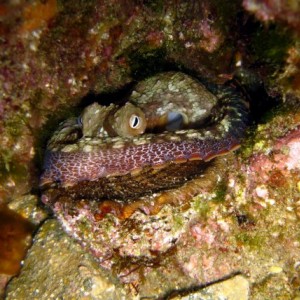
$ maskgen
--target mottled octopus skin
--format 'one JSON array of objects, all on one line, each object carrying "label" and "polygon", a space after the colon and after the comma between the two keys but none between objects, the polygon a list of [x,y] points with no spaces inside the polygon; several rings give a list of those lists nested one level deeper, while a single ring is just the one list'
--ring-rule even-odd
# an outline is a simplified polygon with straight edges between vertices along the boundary
[{"label": "mottled octopus skin", "polygon": [[70,184],[85,180],[95,180],[101,177],[126,174],[130,171],[148,166],[159,166],[169,162],[178,162],[196,159],[205,161],[234,149],[239,145],[239,136],[228,136],[221,140],[206,139],[208,140],[191,139],[178,142],[170,141],[166,142],[129,146],[119,149],[106,149],[93,153],[77,152],[73,153],[61,152],[51,152],[47,154],[45,164],[47,168],[42,178],[42,182],[50,177],[52,181],[64,182]]},{"label": "mottled octopus skin", "polygon": [[[109,137],[104,140],[96,137],[90,138],[80,138],[80,129],[74,122],[70,121],[70,126],[62,126],[61,133],[70,131],[71,141],[65,141],[64,135],[52,138],[49,143],[44,165],[44,172],[41,178],[41,187],[46,187],[54,184],[64,187],[71,187],[81,182],[90,182],[106,178],[122,176],[126,174],[132,175],[148,168],[158,169],[165,168],[169,165],[174,163],[179,166],[187,163],[191,165],[193,161],[202,162],[208,161],[217,156],[225,154],[240,146],[246,127],[248,110],[245,100],[231,88],[220,86],[213,86],[212,91],[217,101],[216,106],[212,108],[210,116],[205,126],[193,129],[184,129],[173,132],[164,132],[156,134],[147,133],[137,137],[131,138]],[[168,76],[171,81],[174,76],[179,76],[180,81],[191,80],[193,84],[198,84],[206,88],[196,80],[184,74],[170,72],[157,76]],[[147,105],[151,106],[151,102],[144,101],[140,106],[147,116]],[[118,198],[118,192],[111,195],[104,194],[96,197]],[[136,105],[140,105],[138,100],[134,99]],[[185,112],[185,114],[193,114],[193,111]],[[158,184],[158,191],[162,187]],[[159,92],[163,94],[164,90]]]}]

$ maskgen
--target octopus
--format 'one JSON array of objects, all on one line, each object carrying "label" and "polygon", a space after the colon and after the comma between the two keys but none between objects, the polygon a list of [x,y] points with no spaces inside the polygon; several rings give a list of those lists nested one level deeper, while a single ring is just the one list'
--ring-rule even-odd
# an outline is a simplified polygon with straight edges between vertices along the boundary
[{"label": "octopus", "polygon": [[77,203],[81,201],[97,203],[95,217],[102,218],[108,213],[113,213],[121,219],[127,219],[137,210],[142,210],[147,214],[155,214],[167,203],[183,205],[200,192],[203,173],[213,164],[214,158],[227,154],[241,146],[248,120],[248,106],[243,96],[229,86],[206,83],[181,72],[164,72],[137,83],[125,104],[113,104],[106,106],[94,103],[84,109],[81,115],[67,120],[61,124],[48,143],[44,164],[44,170],[40,180],[40,186],[43,192],[43,201],[52,207],[58,203]]}]

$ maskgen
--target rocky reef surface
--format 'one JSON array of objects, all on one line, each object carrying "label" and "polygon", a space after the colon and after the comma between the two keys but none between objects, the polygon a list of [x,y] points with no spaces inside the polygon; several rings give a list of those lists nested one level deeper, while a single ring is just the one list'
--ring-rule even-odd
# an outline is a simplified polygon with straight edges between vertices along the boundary
[{"label": "rocky reef surface", "polygon": [[[0,205],[1,214],[6,213],[8,208],[19,214],[19,220],[14,216],[0,226],[0,260],[9,264],[11,258],[19,257],[21,269],[3,269],[0,278],[1,295],[6,299],[40,299],[59,298],[90,299],[215,299],[222,296],[231,299],[299,299],[299,271],[300,251],[299,229],[300,205],[300,90],[299,5],[297,1],[194,1],[61,1],[21,1],[0,4],[1,39],[0,82]],[[92,254],[77,243],[78,235],[83,234],[85,239],[94,239],[94,234],[82,225],[63,223],[64,229],[56,218],[63,210],[58,208],[55,215],[42,203],[39,182],[47,142],[60,122],[74,116],[94,101],[104,105],[126,96],[133,84],[158,73],[167,71],[180,71],[209,82],[230,85],[244,95],[249,104],[251,122],[240,149],[215,159],[200,181],[201,193],[190,200],[188,206],[182,207],[168,203],[153,215],[139,209],[123,221],[107,210],[105,227],[99,227],[97,234],[103,236],[99,252],[109,254],[99,263],[99,253]],[[113,246],[113,253],[102,243],[109,239]],[[10,231],[21,241],[19,245],[11,238]],[[83,207],[81,216],[88,217],[88,210]],[[23,250],[29,248],[25,259]],[[23,223],[24,218],[32,224]]]}]

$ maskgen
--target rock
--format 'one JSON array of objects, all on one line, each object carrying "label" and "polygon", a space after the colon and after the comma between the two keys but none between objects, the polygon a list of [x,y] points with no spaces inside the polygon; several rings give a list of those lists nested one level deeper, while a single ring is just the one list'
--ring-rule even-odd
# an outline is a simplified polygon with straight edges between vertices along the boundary
[{"label": "rock", "polygon": [[20,275],[12,280],[7,288],[6,299],[55,299],[59,298],[86,299],[121,299],[124,293],[123,289],[98,267],[91,257],[83,252],[80,246],[67,236],[55,220],[47,220],[41,227],[35,238],[34,244],[29,251]]}]

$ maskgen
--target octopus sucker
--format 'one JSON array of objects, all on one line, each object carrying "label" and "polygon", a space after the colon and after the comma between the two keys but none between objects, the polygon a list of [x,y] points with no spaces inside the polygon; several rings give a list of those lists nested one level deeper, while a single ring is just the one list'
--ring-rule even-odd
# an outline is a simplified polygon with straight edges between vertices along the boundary
[{"label": "octopus sucker", "polygon": [[[155,213],[166,203],[174,202],[174,196],[181,200],[180,205],[201,191],[201,174],[210,167],[212,161],[238,148],[242,142],[247,124],[248,106],[243,97],[231,88],[209,84],[208,88],[198,80],[180,72],[166,72],[154,76],[137,83],[127,103],[122,106],[113,104],[107,107],[95,103],[85,108],[80,118],[80,123],[75,117],[62,123],[49,142],[40,183],[44,193],[43,200],[50,206],[60,201],[98,201],[100,211],[115,211],[117,215],[127,218],[135,211],[142,208],[150,213]],[[157,203],[155,208],[146,203]],[[107,207],[111,204],[111,210]]]}]

